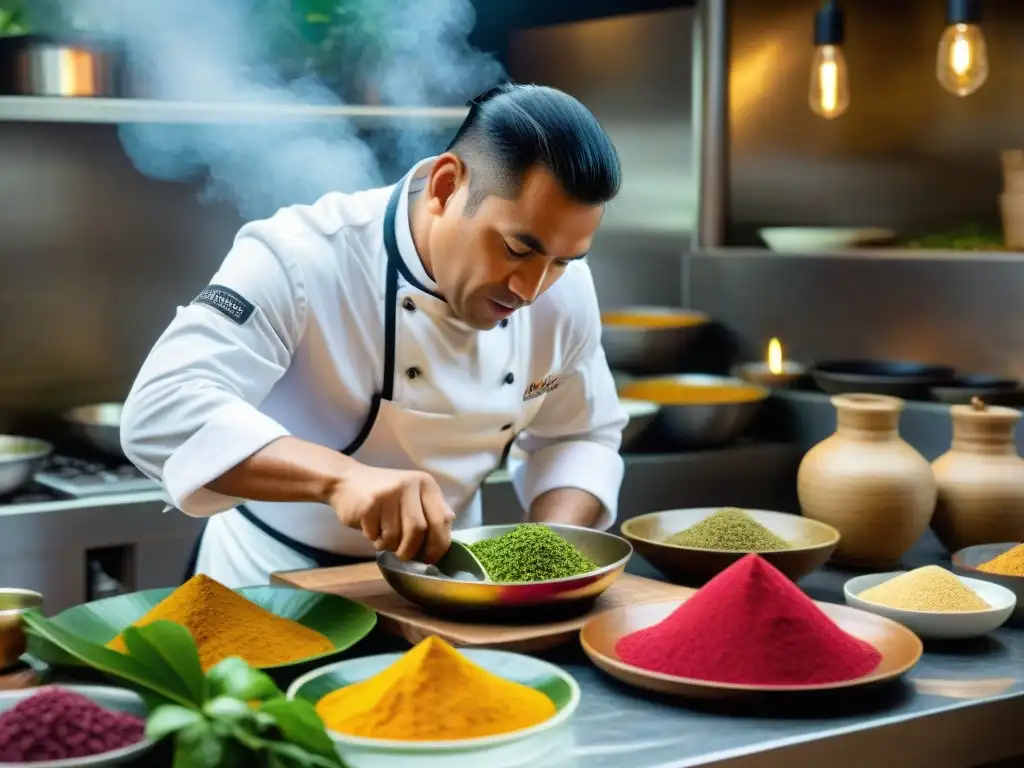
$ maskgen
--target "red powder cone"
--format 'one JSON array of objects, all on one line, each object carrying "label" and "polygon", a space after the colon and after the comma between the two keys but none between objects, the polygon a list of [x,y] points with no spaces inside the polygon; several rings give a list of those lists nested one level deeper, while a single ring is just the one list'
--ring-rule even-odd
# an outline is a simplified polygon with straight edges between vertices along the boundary
[{"label": "red powder cone", "polygon": [[622,662],[648,670],[680,677],[744,685],[816,685],[851,680],[874,671],[882,657],[875,647],[844,632],[784,575],[761,557],[750,553],[719,574],[660,623],[620,638],[615,649]]}]

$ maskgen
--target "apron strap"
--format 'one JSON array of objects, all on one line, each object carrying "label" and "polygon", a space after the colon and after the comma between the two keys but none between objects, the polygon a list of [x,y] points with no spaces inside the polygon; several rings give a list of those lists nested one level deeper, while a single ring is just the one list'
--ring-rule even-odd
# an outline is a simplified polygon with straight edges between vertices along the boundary
[{"label": "apron strap", "polygon": [[[405,187],[404,178],[393,189],[385,214],[383,238],[387,256],[384,308],[385,317],[384,366],[380,398],[390,401],[393,397],[396,353],[396,331],[398,308],[397,294],[399,269],[401,262],[401,257],[397,241],[395,223],[400,200]],[[371,412],[372,417],[376,417],[376,407]]]},{"label": "apron strap", "polygon": [[[395,230],[395,223],[400,200],[405,187],[405,176],[392,190],[385,213],[383,239],[387,256],[385,279],[384,311],[385,315],[384,366],[380,393],[374,396],[368,416],[356,438],[341,452],[347,455],[353,455],[368,437],[375,423],[382,399],[391,400],[393,396],[395,375],[398,277],[402,263]],[[313,562],[319,567],[331,567],[366,562],[366,559],[355,558],[334,553],[302,543],[278,531],[254,514],[244,503],[236,508],[244,519],[275,541],[295,551]],[[190,556],[185,575],[186,581],[196,573],[201,542],[206,529],[205,523],[203,529],[197,537]]]},{"label": "apron strap", "polygon": [[298,541],[286,535],[269,525],[250,510],[247,505],[241,504],[236,508],[243,518],[272,539],[314,562],[318,568],[333,567],[367,562],[367,558],[357,558],[327,551]]}]

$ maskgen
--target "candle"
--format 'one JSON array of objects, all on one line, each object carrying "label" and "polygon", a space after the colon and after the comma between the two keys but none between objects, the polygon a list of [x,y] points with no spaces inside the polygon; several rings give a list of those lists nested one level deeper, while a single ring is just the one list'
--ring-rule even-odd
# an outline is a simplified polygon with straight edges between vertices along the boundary
[{"label": "candle", "polygon": [[768,350],[768,368],[770,372],[775,375],[779,375],[783,373],[783,367],[782,346],[778,339],[773,337],[769,343]]},{"label": "candle", "polygon": [[733,371],[733,375],[748,381],[771,387],[789,387],[806,373],[806,368],[797,362],[785,360],[783,346],[778,338],[772,337],[768,344],[765,362],[752,362],[736,366]]}]

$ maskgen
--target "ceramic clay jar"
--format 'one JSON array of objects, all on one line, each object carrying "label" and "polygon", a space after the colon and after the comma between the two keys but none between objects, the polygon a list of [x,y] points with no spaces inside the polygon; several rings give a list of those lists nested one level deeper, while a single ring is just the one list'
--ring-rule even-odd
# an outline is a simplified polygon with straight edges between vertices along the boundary
[{"label": "ceramic clay jar", "polygon": [[867,567],[892,567],[928,528],[936,502],[936,485],[931,467],[925,458],[900,437],[898,430],[903,401],[894,397],[864,394],[846,394],[831,398],[837,417],[836,433],[809,449],[801,462],[798,472],[798,497],[804,516],[832,525],[841,533],[841,539],[832,559],[838,562]]},{"label": "ceramic clay jar", "polygon": [[953,438],[950,450],[934,461],[932,466],[938,485],[938,500],[932,525],[940,540],[951,553],[971,545],[1024,540],[1024,460],[1018,455],[1014,440],[1014,430],[1022,414],[1016,409],[988,406],[975,397],[971,405],[953,405],[950,410],[953,424]]}]

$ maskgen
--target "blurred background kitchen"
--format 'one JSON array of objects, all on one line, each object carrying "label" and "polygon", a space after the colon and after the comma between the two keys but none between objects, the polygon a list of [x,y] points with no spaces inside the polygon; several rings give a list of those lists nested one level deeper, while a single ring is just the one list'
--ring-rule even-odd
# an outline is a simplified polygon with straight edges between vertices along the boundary
[{"label": "blurred background kitchen", "polygon": [[[525,0],[497,3],[490,0],[177,0],[0,0],[0,350],[0,433],[0,476],[0,581],[42,591],[49,612],[109,594],[177,583],[199,524],[177,512],[164,513],[160,494],[118,455],[117,410],[148,350],[176,310],[208,282],[242,222],[327,192],[394,182],[417,159],[440,151],[465,114],[465,100],[505,78],[558,86],[583,100],[605,125],[622,155],[626,185],[607,216],[589,260],[607,319],[606,346],[627,397],[638,401],[627,451],[623,514],[722,503],[794,510],[796,467],[803,452],[835,424],[825,393],[845,386],[823,362],[872,362],[853,371],[881,388],[914,384],[905,420],[910,441],[931,459],[949,446],[936,388],[946,384],[957,400],[979,391],[1013,401],[1024,373],[1024,333],[1011,315],[1024,286],[1013,222],[1024,219],[1018,162],[1024,74],[1024,6],[1012,0],[951,4],[944,0],[858,0],[830,9],[817,0]],[[632,376],[694,373],[679,385],[723,402],[670,406]],[[516,515],[514,497],[499,473],[489,482],[485,505],[490,522]],[[893,363],[932,364],[912,371]],[[655,319],[636,308],[659,307]]]}]

